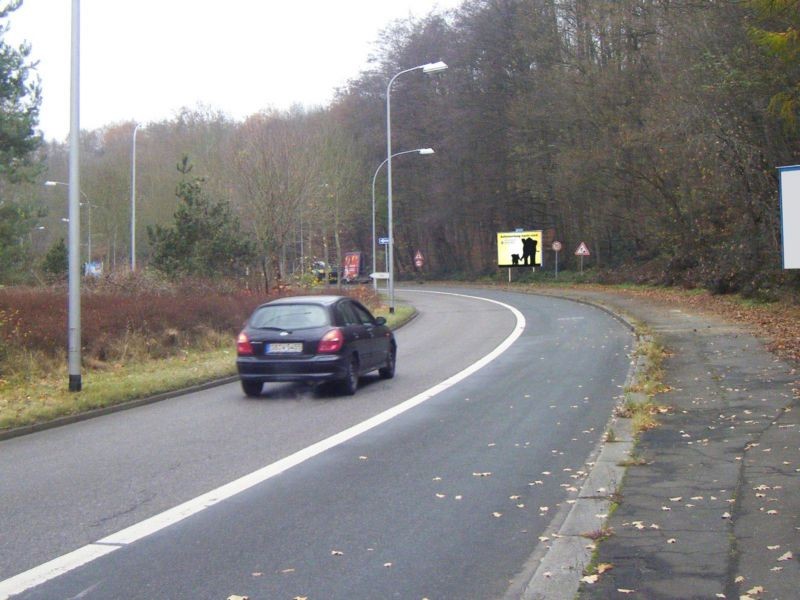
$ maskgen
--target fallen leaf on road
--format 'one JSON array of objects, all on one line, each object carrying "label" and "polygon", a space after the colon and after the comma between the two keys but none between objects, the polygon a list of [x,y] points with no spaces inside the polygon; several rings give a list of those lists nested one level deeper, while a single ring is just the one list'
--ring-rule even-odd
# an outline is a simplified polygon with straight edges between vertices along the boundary
[{"label": "fallen leaf on road", "polygon": [[280,572],[283,574],[295,573],[295,569],[293,568],[288,568],[283,570]]},{"label": "fallen leaf on road", "polygon": [[595,574],[591,575],[585,576],[581,578],[581,582],[587,583],[589,584],[593,584],[597,582],[599,578],[599,575]]},{"label": "fallen leaf on road", "polygon": [[675,502],[680,502],[682,499],[682,497],[678,496],[679,497],[674,497],[670,498],[670,501]]},{"label": "fallen leaf on road", "polygon": [[446,497],[444,494],[437,493],[436,496],[436,498],[442,499]]},{"label": "fallen leaf on road", "polygon": [[227,600],[249,600],[249,597],[245,596],[234,595],[230,595]]},{"label": "fallen leaf on road", "polygon": [[550,540],[550,538],[545,536],[539,536],[539,541],[544,542],[546,542]]},{"label": "fallen leaf on road", "polygon": [[787,561],[792,559],[793,555],[791,551],[790,550],[776,560],[781,561]]},{"label": "fallen leaf on road", "polygon": [[343,556],[343,552],[338,550],[332,550],[331,553],[332,556]]},{"label": "fallen leaf on road", "polygon": [[780,549],[781,546],[779,545],[775,545],[771,546],[767,546],[767,549],[770,550],[776,550]]},{"label": "fallen leaf on road", "polygon": [[745,577],[740,575],[735,578],[734,582],[738,584],[739,583],[741,583],[745,581]]},{"label": "fallen leaf on road", "polygon": [[745,592],[749,595],[756,595],[761,594],[764,592],[764,588],[761,586],[756,586]]},{"label": "fallen leaf on road", "polygon": [[783,567],[776,566],[771,568],[770,571],[774,572],[778,572],[783,570]]},{"label": "fallen leaf on road", "polygon": [[487,477],[491,476],[491,472],[473,472],[473,476],[478,477]]},{"label": "fallen leaf on road", "polygon": [[602,574],[614,568],[613,564],[607,563],[601,563],[597,566],[597,570],[598,574]]},{"label": "fallen leaf on road", "polygon": [[630,594],[635,593],[635,590],[629,589],[619,588],[616,590],[620,593],[625,594]]},{"label": "fallen leaf on road", "polygon": [[493,515],[496,518],[500,518],[502,515],[502,513],[498,512],[494,512]]},{"label": "fallen leaf on road", "polygon": [[677,540],[675,538],[671,538],[667,540],[667,544],[676,544],[677,542]]},{"label": "fallen leaf on road", "polygon": [[388,568],[392,567],[392,563],[390,562],[384,563],[384,567]]}]

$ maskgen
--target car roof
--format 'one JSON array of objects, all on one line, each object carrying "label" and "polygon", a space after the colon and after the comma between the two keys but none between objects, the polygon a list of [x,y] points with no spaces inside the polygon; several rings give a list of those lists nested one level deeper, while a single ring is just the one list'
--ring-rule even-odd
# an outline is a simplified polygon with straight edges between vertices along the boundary
[{"label": "car roof", "polygon": [[315,304],[329,306],[343,299],[347,299],[347,296],[333,295],[306,295],[302,296],[288,296],[279,298],[264,304],[266,305],[287,304]]}]

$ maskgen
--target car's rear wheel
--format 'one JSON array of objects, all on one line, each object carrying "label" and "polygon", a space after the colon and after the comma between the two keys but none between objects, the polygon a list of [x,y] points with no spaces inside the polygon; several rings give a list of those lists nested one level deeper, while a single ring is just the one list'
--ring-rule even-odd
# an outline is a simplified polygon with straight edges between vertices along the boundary
[{"label": "car's rear wheel", "polygon": [[261,394],[263,387],[263,383],[256,381],[241,380],[241,385],[244,392],[246,396],[251,397],[257,397]]},{"label": "car's rear wheel", "polygon": [[354,395],[358,389],[359,379],[359,362],[357,356],[353,355],[349,361],[345,377],[341,382],[341,390],[346,395]]},{"label": "car's rear wheel", "polygon": [[379,369],[379,374],[381,378],[385,379],[389,379],[393,378],[395,374],[396,362],[396,348],[392,346],[389,353],[385,366]]}]

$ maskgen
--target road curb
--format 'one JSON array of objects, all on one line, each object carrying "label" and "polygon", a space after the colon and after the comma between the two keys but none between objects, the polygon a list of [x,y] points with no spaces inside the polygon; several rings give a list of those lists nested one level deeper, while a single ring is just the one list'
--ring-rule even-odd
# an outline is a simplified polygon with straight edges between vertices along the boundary
[{"label": "road curb", "polygon": [[[631,419],[617,417],[615,408],[606,426],[606,432],[614,431],[614,441],[601,440],[586,463],[593,466],[579,491],[569,498],[547,529],[555,533],[545,533],[529,559],[527,567],[506,596],[506,600],[573,600],[578,592],[583,574],[592,561],[597,539],[606,533],[605,528],[628,467],[622,465],[631,455],[636,443]],[[621,322],[635,334],[634,360],[631,365],[625,384],[626,389],[646,367],[647,359],[635,351],[651,337],[638,334],[634,321],[620,311],[594,301],[552,293],[533,291],[522,291],[529,294],[557,298],[587,305],[605,312]],[[619,407],[630,394],[624,394]]]}]

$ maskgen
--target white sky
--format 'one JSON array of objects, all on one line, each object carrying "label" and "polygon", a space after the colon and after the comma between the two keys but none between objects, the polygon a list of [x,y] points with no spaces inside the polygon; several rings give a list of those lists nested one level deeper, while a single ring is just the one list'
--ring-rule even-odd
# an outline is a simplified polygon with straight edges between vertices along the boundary
[{"label": "white sky", "polygon": [[[448,9],[460,5],[462,0],[81,0],[81,70],[80,121],[82,129],[94,129],[121,121],[147,122],[168,119],[183,107],[210,106],[238,119],[267,108],[285,109],[296,103],[309,106],[329,104],[335,90],[364,70],[380,31],[396,18],[423,17],[434,9]],[[70,37],[72,0],[24,0],[22,7],[10,16],[6,42],[16,45],[25,40],[30,42],[43,88],[39,127],[48,139],[65,140],[69,131]],[[430,56],[432,63],[442,57]]]}]

